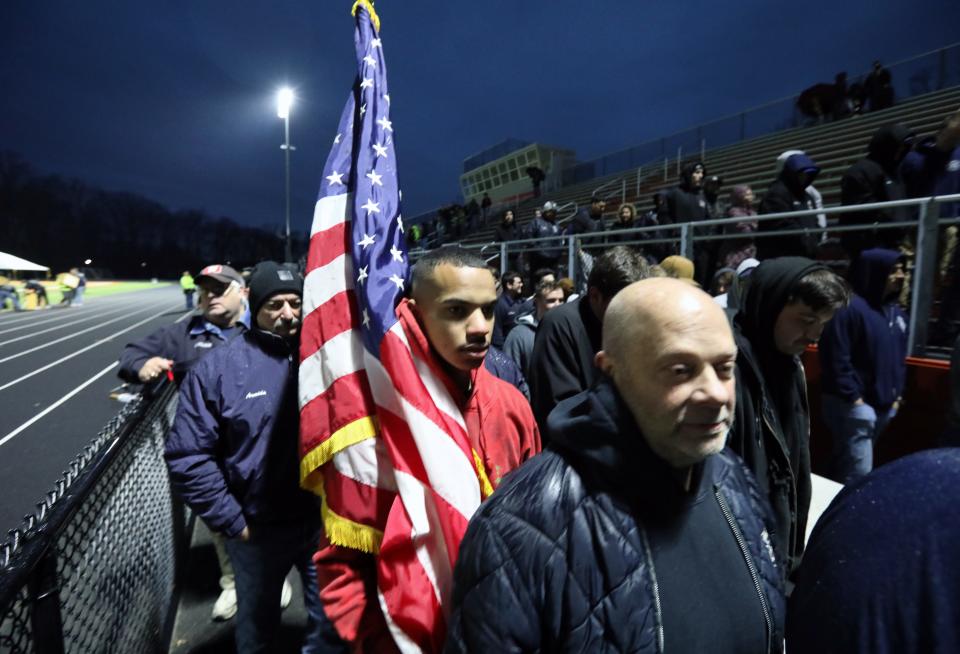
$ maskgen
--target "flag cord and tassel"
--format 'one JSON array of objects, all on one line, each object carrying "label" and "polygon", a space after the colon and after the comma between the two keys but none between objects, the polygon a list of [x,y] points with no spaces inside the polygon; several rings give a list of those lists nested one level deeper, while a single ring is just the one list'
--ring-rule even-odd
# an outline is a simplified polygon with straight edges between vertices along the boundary
[{"label": "flag cord and tassel", "polygon": [[366,9],[373,23],[376,32],[379,33],[380,29],[380,20],[374,8],[372,0],[356,0],[353,5],[351,12],[352,16],[356,16],[357,10],[362,6]]}]

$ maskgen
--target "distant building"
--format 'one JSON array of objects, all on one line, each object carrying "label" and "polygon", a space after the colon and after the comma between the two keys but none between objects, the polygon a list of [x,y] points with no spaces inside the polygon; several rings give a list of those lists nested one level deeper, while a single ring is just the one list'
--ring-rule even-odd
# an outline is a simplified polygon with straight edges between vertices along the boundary
[{"label": "distant building", "polygon": [[540,168],[546,176],[543,186],[544,191],[557,187],[561,171],[575,163],[575,152],[571,150],[514,139],[509,139],[464,159],[463,172],[459,180],[465,203],[475,198],[479,203],[484,193],[488,194],[494,203],[517,198],[522,199],[533,195],[531,180],[526,171],[530,167]]}]

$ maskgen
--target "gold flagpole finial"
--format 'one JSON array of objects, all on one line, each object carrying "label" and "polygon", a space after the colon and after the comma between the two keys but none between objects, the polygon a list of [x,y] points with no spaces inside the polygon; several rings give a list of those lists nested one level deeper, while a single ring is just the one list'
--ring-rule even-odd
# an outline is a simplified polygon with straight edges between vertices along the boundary
[{"label": "gold flagpole finial", "polygon": [[367,11],[371,18],[376,32],[379,33],[380,29],[380,20],[374,8],[372,0],[356,0],[351,10],[351,14],[355,16],[360,6],[363,6]]}]

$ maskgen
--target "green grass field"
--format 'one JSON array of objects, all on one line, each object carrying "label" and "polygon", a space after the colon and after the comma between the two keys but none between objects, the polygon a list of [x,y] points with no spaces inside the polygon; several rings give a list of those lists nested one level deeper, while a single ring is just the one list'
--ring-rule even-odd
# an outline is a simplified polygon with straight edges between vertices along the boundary
[{"label": "green grass field", "polygon": [[[130,281],[88,281],[84,296],[84,300],[116,294],[152,288],[157,288],[171,285],[171,282]],[[62,298],[62,293],[59,286],[55,283],[44,283],[50,305],[58,305]],[[23,293],[21,288],[21,301],[23,298]]]}]

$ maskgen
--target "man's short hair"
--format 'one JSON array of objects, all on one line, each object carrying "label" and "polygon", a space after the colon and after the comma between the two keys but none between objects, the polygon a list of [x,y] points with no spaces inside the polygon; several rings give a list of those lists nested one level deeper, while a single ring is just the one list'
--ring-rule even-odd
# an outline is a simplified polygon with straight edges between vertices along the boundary
[{"label": "man's short hair", "polygon": [[501,285],[504,287],[515,279],[521,277],[520,273],[514,270],[507,270],[500,278]]},{"label": "man's short hair", "polygon": [[544,299],[546,295],[557,290],[563,291],[563,288],[559,282],[544,281],[537,285],[535,292],[535,298]]},{"label": "man's short hair", "polygon": [[790,290],[788,304],[797,301],[801,301],[812,309],[817,312],[828,309],[836,310],[849,304],[851,297],[851,288],[845,279],[831,270],[822,268],[810,272],[798,280]]},{"label": "man's short hair", "polygon": [[444,246],[433,250],[429,251],[417,260],[413,266],[410,274],[411,284],[411,294],[413,294],[416,288],[432,275],[434,270],[442,264],[449,264],[458,268],[474,268],[489,269],[485,260],[476,253],[457,246]]},{"label": "man's short hair", "polygon": [[544,277],[548,275],[552,275],[556,278],[556,273],[553,269],[547,268],[539,268],[533,273],[533,277],[535,285],[539,284],[539,283]]},{"label": "man's short hair", "polygon": [[618,292],[634,282],[650,277],[650,267],[643,255],[633,248],[621,245],[610,248],[594,260],[593,267],[588,278],[588,286],[597,289],[605,299],[611,299]]}]

